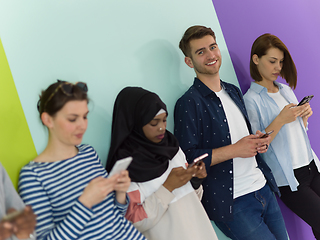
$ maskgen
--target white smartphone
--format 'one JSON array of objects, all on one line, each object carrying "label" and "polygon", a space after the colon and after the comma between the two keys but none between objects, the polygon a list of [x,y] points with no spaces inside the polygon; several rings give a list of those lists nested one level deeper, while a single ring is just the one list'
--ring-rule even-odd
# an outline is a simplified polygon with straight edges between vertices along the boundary
[{"label": "white smartphone", "polygon": [[132,161],[133,158],[130,156],[125,158],[124,158],[117,161],[116,162],[115,164],[108,175],[108,177],[110,177],[121,172],[121,171],[126,170]]}]

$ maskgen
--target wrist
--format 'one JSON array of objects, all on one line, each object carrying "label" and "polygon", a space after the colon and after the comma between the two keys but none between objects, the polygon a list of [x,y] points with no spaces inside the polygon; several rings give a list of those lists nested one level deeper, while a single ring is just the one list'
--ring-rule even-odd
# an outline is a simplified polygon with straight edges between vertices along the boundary
[{"label": "wrist", "polygon": [[29,239],[30,238],[30,234],[17,234],[19,233],[15,234],[16,238],[21,239]]},{"label": "wrist", "polygon": [[125,205],[126,203],[126,192],[120,191],[116,191],[116,199],[118,203]]},{"label": "wrist", "polygon": [[33,232],[28,233],[26,232],[19,233],[19,231],[16,233],[15,234],[16,238],[21,239],[28,239],[32,238],[30,239],[35,239],[33,233]]},{"label": "wrist", "polygon": [[281,127],[280,128],[287,123],[279,116],[281,115],[279,115],[274,119],[276,120],[274,120],[277,125]]},{"label": "wrist", "polygon": [[163,185],[164,189],[165,188],[170,192],[172,192],[174,189],[171,187],[167,185],[169,184],[166,184],[166,181]]},{"label": "wrist", "polygon": [[92,208],[92,204],[90,204],[90,202],[85,199],[83,199],[85,198],[81,195],[78,199],[80,203],[81,203],[86,207],[90,209]]}]

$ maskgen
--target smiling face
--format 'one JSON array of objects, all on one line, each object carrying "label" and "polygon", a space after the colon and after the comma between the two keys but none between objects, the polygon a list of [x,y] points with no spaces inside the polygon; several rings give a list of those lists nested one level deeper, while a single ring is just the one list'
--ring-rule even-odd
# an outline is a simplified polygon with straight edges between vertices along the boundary
[{"label": "smiling face", "polygon": [[149,123],[142,127],[143,132],[146,138],[152,142],[157,143],[161,142],[165,135],[166,127],[167,121],[166,123],[167,115],[165,112],[154,117]]},{"label": "smiling face", "polygon": [[219,75],[219,71],[221,64],[221,54],[217,44],[212,35],[207,35],[202,38],[190,40],[190,44],[191,56],[189,57],[185,57],[185,61],[187,65],[195,70],[197,77],[201,79],[201,75],[208,75],[212,76]]},{"label": "smiling face", "polygon": [[262,81],[268,83],[266,82],[272,81],[272,82],[276,80],[280,74],[281,70],[283,66],[284,56],[284,52],[279,49],[274,47],[267,50],[266,55],[262,55],[260,59],[256,54],[252,56],[253,61],[256,65],[259,72],[262,78]]},{"label": "smiling face", "polygon": [[80,144],[82,140],[84,134],[87,128],[88,121],[87,120],[88,109],[86,100],[80,101],[76,100],[74,101],[70,101],[65,104],[62,109],[57,112],[54,116],[50,116],[45,111],[42,115],[42,120],[44,124],[48,127],[50,134],[51,139],[62,144],[73,146]]}]

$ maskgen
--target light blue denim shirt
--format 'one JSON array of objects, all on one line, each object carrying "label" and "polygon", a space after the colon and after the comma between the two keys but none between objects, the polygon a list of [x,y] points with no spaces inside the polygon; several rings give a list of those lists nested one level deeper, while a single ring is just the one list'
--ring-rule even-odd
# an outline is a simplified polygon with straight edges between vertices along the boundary
[{"label": "light blue denim shirt", "polygon": [[[288,138],[287,133],[288,129],[287,125],[284,125],[271,143],[267,152],[261,155],[262,156],[271,169],[275,177],[278,186],[285,186],[289,185],[292,191],[296,191],[299,184],[294,175],[290,154],[287,154],[290,150],[287,138]],[[276,103],[267,93],[267,89],[259,84],[252,82],[250,88],[244,96],[244,100],[253,132],[259,131],[265,132],[265,130],[281,111]],[[299,103],[294,93],[290,87],[281,83],[275,82],[275,83],[279,88],[280,94],[290,103]],[[313,158],[319,171],[320,167],[319,160],[311,148],[309,140],[301,117],[298,117],[300,124],[303,129],[304,137],[308,150],[308,159],[310,162]]]}]

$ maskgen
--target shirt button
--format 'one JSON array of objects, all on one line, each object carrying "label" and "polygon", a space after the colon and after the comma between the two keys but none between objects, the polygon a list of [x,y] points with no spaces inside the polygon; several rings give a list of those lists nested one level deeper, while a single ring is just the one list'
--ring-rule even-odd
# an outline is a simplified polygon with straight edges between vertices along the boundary
[{"label": "shirt button", "polygon": [[232,170],[230,170],[229,173],[232,174]]}]

